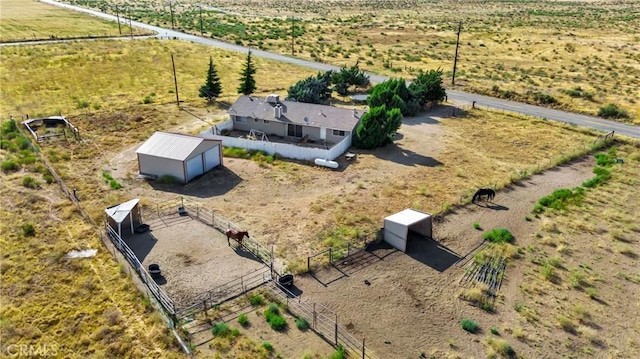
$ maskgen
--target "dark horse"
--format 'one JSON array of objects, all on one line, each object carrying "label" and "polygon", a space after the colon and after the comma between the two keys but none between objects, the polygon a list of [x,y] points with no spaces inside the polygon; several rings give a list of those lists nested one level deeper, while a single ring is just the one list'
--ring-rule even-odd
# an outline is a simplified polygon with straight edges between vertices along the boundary
[{"label": "dark horse", "polygon": [[474,203],[478,200],[482,198],[482,196],[487,196],[487,199],[491,201],[495,196],[495,192],[493,189],[487,188],[480,188],[474,195],[472,201],[472,203]]},{"label": "dark horse", "polygon": [[242,244],[243,239],[246,235],[246,237],[251,238],[250,237],[247,231],[237,231],[233,229],[227,229],[225,233],[227,237],[228,245],[230,245],[230,238],[232,238],[236,240],[241,246]]}]

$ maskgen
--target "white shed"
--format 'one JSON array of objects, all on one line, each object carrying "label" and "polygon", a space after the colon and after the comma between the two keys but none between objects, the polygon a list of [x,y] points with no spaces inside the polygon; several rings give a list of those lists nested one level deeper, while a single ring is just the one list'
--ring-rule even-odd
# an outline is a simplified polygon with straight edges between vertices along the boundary
[{"label": "white shed", "polygon": [[410,230],[430,238],[432,237],[432,217],[430,214],[411,209],[407,209],[389,216],[384,219],[384,240],[392,246],[399,250],[406,252],[408,235]]},{"label": "white shed", "polygon": [[181,183],[185,184],[194,178],[222,164],[222,141],[183,134],[160,132],[156,132],[136,150],[138,158],[140,175],[157,177],[170,176],[175,178]]},{"label": "white shed", "polygon": [[139,206],[139,199],[134,199],[105,209],[105,213],[108,215],[107,220],[111,228],[118,233],[119,236],[122,237],[122,229],[129,227],[132,234],[133,234],[136,227],[141,224],[141,212]]}]

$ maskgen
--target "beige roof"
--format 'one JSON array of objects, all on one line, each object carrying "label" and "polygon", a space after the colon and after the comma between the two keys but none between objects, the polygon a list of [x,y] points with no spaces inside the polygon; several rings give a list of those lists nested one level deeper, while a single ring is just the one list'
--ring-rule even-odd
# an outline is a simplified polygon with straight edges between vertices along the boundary
[{"label": "beige roof", "polygon": [[207,139],[201,137],[183,134],[162,132],[156,132],[137,149],[136,153],[165,158],[183,161],[187,159],[202,142],[207,141],[220,142],[219,140]]},{"label": "beige roof", "polygon": [[275,113],[274,108],[277,104],[267,102],[266,98],[262,98],[247,96],[240,96],[228,111],[228,114],[232,116],[239,116],[257,119],[304,125],[312,127],[323,127],[340,130],[353,131],[363,113],[362,110],[356,112],[354,117],[354,109],[347,109],[330,106],[288,101],[281,101],[277,103],[282,107],[282,114],[279,119],[275,118]]}]

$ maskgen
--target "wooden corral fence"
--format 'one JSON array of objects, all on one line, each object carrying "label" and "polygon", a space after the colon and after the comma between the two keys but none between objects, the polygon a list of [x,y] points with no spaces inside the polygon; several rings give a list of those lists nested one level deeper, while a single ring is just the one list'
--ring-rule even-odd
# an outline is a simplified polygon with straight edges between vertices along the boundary
[{"label": "wooden corral fence", "polygon": [[366,250],[370,244],[377,240],[377,235],[367,234],[361,238],[354,241],[347,242],[341,245],[328,248],[317,253],[311,255],[307,257],[307,271],[312,272],[321,267],[327,265],[332,265],[337,261],[347,258],[350,256],[360,252]]},{"label": "wooden corral fence", "polygon": [[175,314],[176,310],[174,303],[170,298],[157,284],[141,263],[133,251],[129,248],[125,242],[111,226],[105,220],[105,229],[109,238],[115,246],[124,256],[156,299],[162,306],[167,313],[171,314]]},{"label": "wooden corral fence", "polygon": [[179,197],[178,199],[155,203],[142,209],[142,215],[145,220],[153,218],[174,215],[180,210],[203,223],[216,229],[224,234],[227,229],[233,229],[237,231],[248,230],[251,237],[243,239],[242,246],[269,267],[273,266],[273,251],[263,245],[253,236],[250,228],[241,228],[214,211],[183,197]]},{"label": "wooden corral fence", "polygon": [[180,303],[176,311],[176,319],[181,320],[212,308],[215,306],[246,293],[272,280],[271,269],[266,267],[252,273],[244,275],[238,278],[200,294],[190,300],[189,303]]},{"label": "wooden corral fence", "polygon": [[279,284],[278,280],[273,280],[265,284],[264,288],[275,298],[282,303],[285,304],[288,311],[298,318],[305,319],[309,324],[312,330],[323,337],[330,343],[336,347],[340,346],[345,349],[348,358],[376,359],[377,357],[371,350],[366,348],[364,339],[361,341],[352,336],[349,332],[338,324],[338,318],[336,313],[329,308],[318,303],[302,301],[300,296],[297,297],[285,288]]}]

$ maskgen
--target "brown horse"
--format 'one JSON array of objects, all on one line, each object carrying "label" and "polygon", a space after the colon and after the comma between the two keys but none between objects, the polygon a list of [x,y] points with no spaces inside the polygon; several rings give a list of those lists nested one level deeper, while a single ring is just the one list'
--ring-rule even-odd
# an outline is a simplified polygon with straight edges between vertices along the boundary
[{"label": "brown horse", "polygon": [[243,239],[246,235],[246,237],[251,238],[250,237],[247,231],[237,231],[233,229],[227,229],[225,233],[227,237],[228,245],[230,245],[230,238],[232,238],[236,240],[241,246],[242,244]]}]

